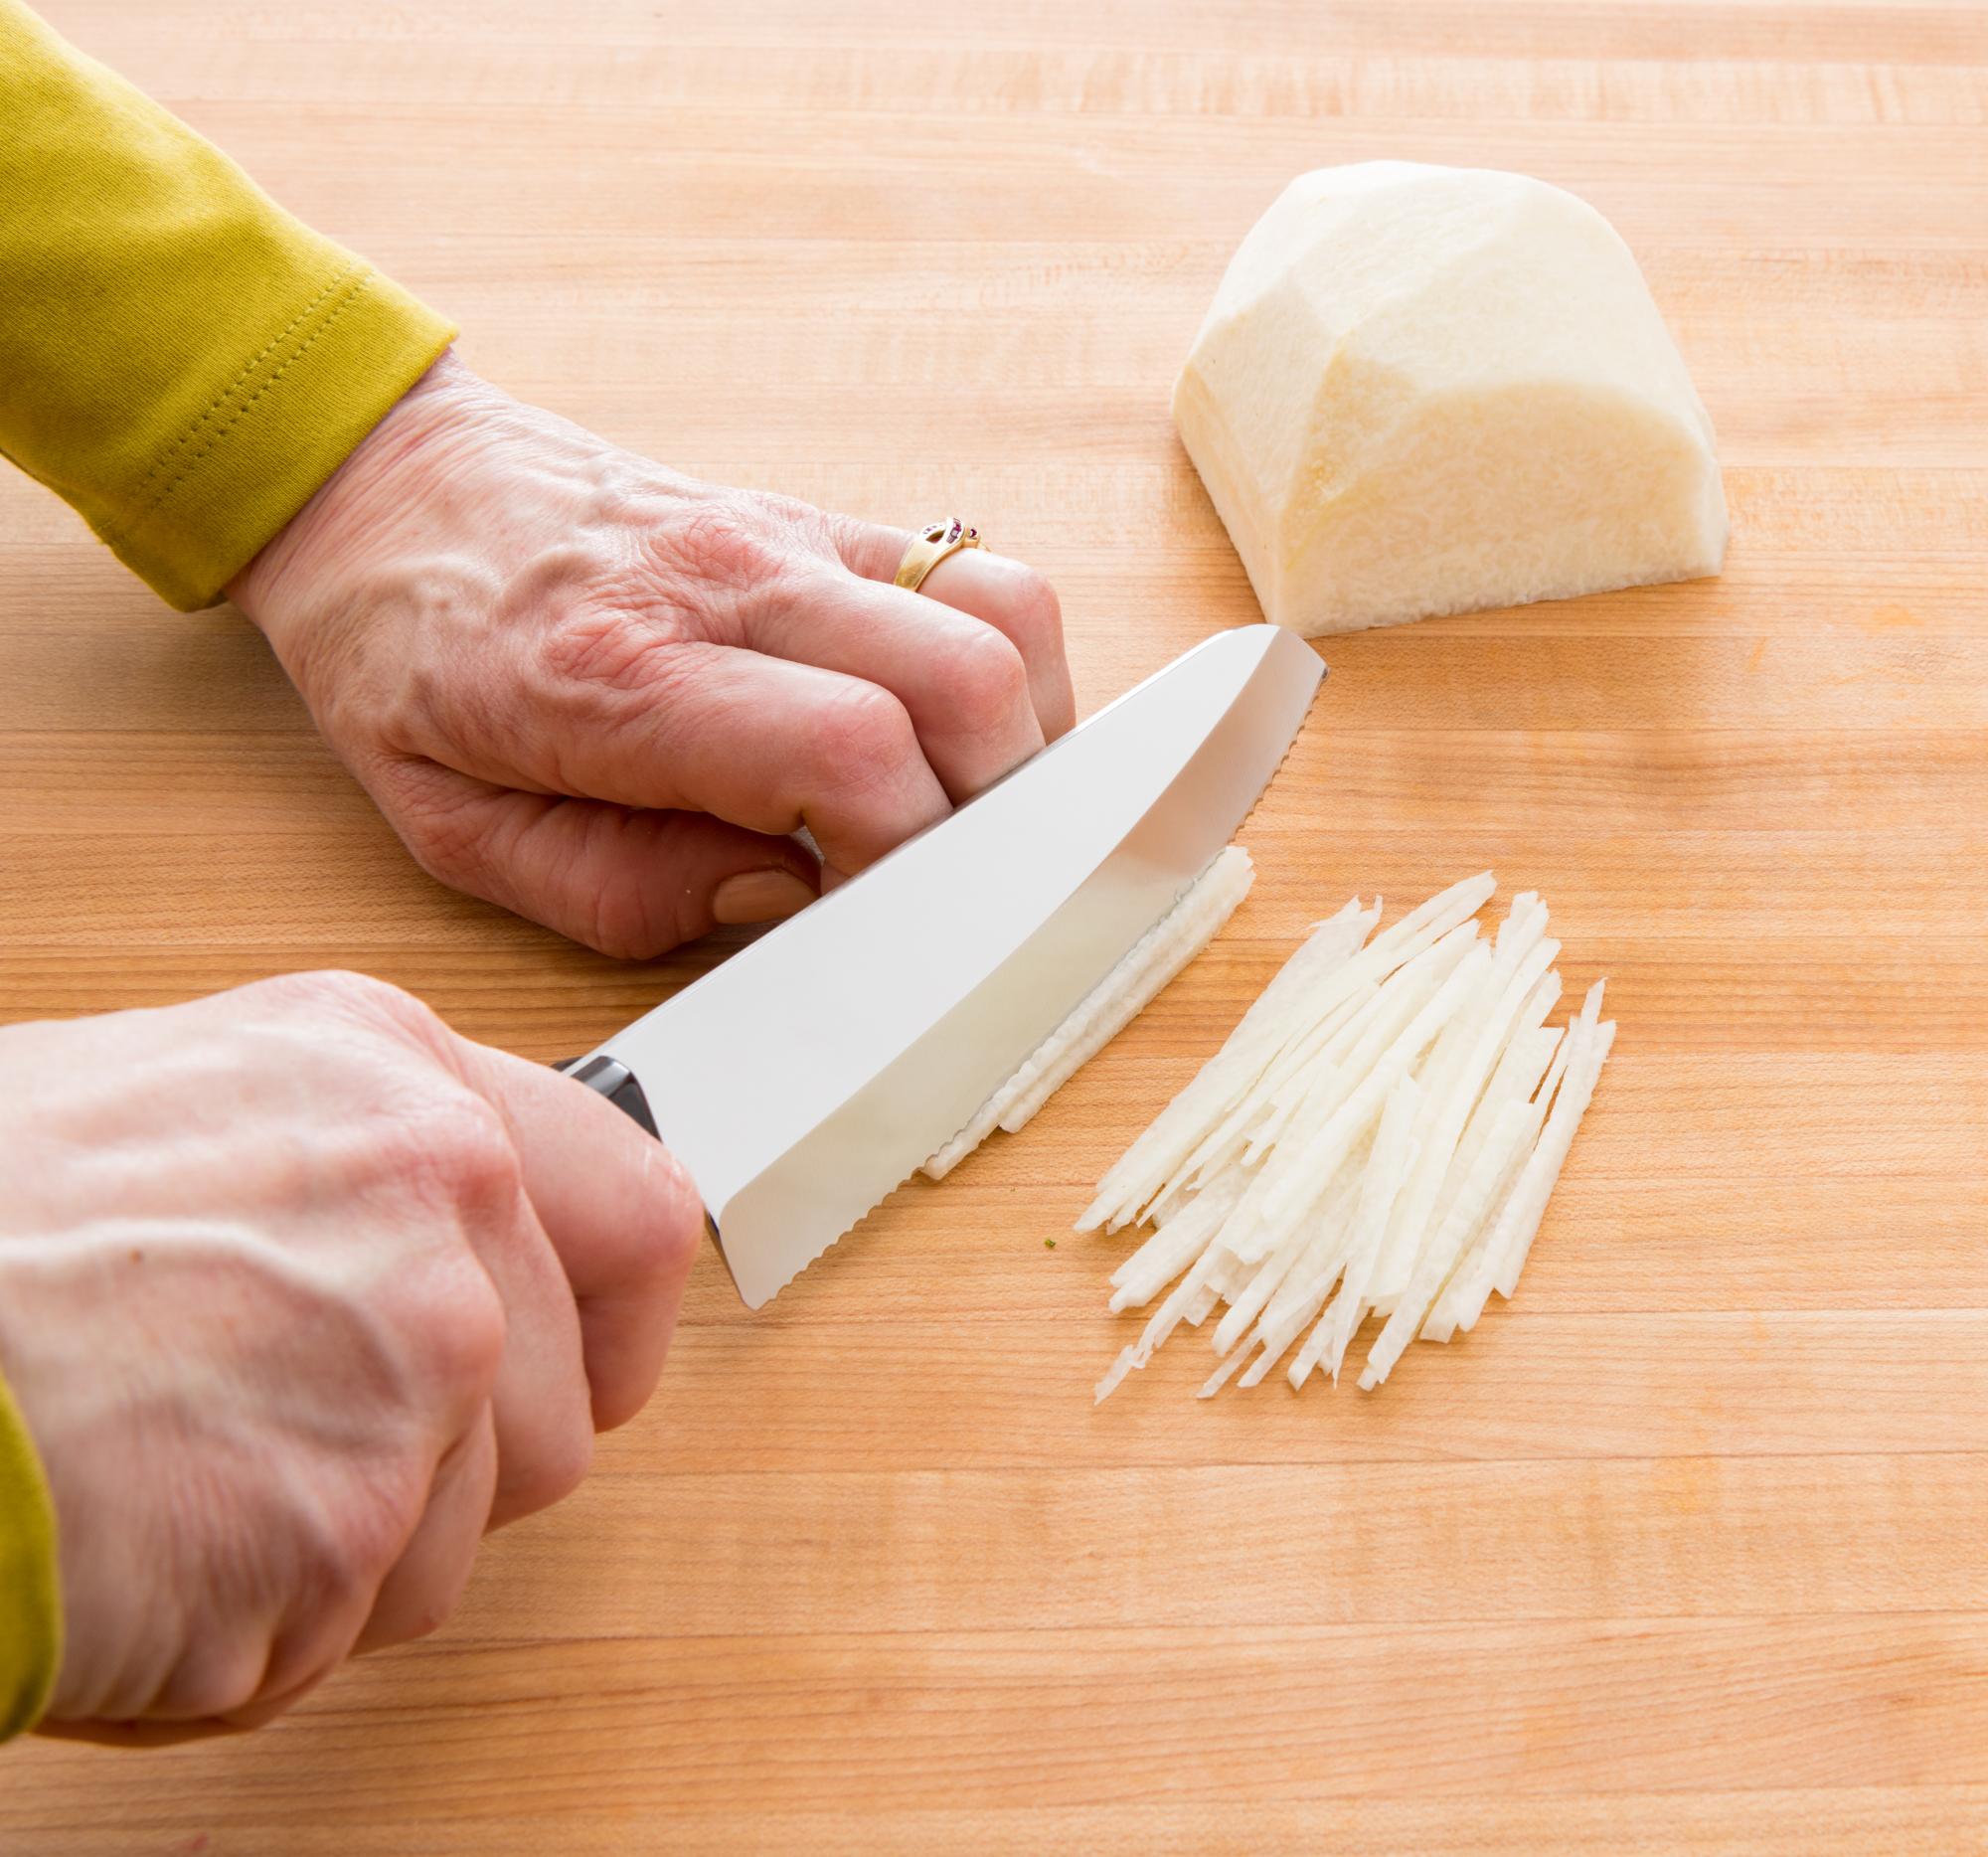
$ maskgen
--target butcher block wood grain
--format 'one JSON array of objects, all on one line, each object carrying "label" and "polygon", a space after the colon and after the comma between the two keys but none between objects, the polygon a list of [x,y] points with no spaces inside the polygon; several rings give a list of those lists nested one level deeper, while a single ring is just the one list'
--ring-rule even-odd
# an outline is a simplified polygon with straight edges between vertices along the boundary
[{"label": "butcher block wood grain", "polygon": [[[1245,831],[1259,884],[1223,938],[1018,1138],[999,1138],[943,1186],[910,1185],[758,1317],[704,1259],[662,1390],[572,1501],[491,1541],[460,1614],[432,1639],[346,1671],[284,1723],[245,1740],[135,1756],[33,1743],[0,1754],[0,1850],[30,1854],[1217,1850],[1954,1852],[1988,1846],[1988,20],[1978,4],[1049,0],[959,9],[669,0],[45,0],[54,22],[221,140],[279,197],[460,318],[465,355],[499,380],[677,465],[902,521],[957,510],[1056,577],[1085,711],[1254,605],[1166,416],[1170,381],[1233,246],[1285,180],[1308,165],[1386,155],[1522,168],[1584,194],[1634,246],[1719,427],[1735,522],[1723,578],[1343,638],[1308,730]],[[1219,1041],[1306,925],[1358,889],[1400,906],[1484,865],[1551,900],[1571,989],[1606,972],[1621,1037],[1518,1298],[1450,1349],[1416,1348],[1379,1396],[1270,1386],[1198,1404],[1203,1341],[1188,1335],[1098,1411],[1089,1388],[1122,1339],[1101,1292],[1119,1245],[1068,1234],[1092,1179]],[[0,1017],[56,1016],[167,1001],[284,969],[346,963],[413,987],[465,1031],[541,1060],[581,1048],[725,952],[620,967],[426,882],[326,752],[256,636],[233,611],[165,612],[38,489],[0,479]]]}]

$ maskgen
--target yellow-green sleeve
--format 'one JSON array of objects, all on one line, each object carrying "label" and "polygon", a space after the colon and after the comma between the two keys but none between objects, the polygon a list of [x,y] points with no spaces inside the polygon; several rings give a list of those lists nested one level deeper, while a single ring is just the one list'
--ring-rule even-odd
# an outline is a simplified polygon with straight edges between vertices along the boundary
[{"label": "yellow-green sleeve", "polygon": [[182,610],[212,603],[450,342],[453,326],[359,258],[292,220],[212,145],[105,68],[69,46],[17,0],[0,0],[0,450],[75,506],[127,565]]},{"label": "yellow-green sleeve", "polygon": [[46,1708],[61,1663],[61,1613],[55,1515],[36,1452],[4,1381],[0,1381],[0,1742],[35,1726]]}]

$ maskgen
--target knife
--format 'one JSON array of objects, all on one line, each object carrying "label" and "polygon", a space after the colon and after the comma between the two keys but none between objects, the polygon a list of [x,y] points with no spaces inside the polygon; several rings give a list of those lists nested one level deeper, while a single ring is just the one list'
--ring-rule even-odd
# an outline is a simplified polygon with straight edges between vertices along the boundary
[{"label": "knife", "polygon": [[559,1067],[613,1101],[669,1146],[697,1185],[718,1247],[747,1307],[761,1307],[954,1134],[1229,843],[1288,751],[1325,669],[1306,642],[1272,624],[1231,629],[1194,648],[961,806],[579,1059]]}]

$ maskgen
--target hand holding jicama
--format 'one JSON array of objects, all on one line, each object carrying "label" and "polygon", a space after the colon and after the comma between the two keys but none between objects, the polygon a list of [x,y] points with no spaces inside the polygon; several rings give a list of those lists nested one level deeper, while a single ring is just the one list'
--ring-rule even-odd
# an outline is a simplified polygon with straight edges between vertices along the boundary
[{"label": "hand holding jicama", "polygon": [[1438,1341],[1473,1325],[1492,1289],[1509,1298],[1615,1033],[1599,1019],[1600,981],[1565,1033],[1544,1025],[1562,991],[1543,903],[1523,892],[1488,943],[1471,919],[1496,888],[1488,872],[1446,890],[1364,946],[1381,911],[1355,900],[1313,931],[1203,1070],[1106,1175],[1078,1231],[1153,1219],[1159,1230],[1113,1273],[1113,1311],[1142,1306],[1177,1276],[1180,1281],[1096,1389],[1100,1402],[1182,1322],[1199,1324],[1221,1300],[1230,1305],[1213,1338],[1223,1362],[1201,1392],[1208,1398],[1248,1362],[1241,1384],[1255,1385],[1315,1320],[1287,1375],[1296,1388],[1319,1366],[1334,1378],[1366,1314],[1386,1315],[1359,1384],[1381,1383],[1415,1333]]},{"label": "hand holding jicama", "polygon": [[620,957],[647,958],[714,927],[794,915],[821,887],[815,854],[791,835],[804,823],[829,867],[854,874],[1073,728],[1075,713],[1054,591],[1029,569],[980,549],[948,558],[913,594],[891,584],[910,535],[773,496],[699,482],[515,400],[444,355],[228,590],[264,633],[334,747],[430,875]]}]

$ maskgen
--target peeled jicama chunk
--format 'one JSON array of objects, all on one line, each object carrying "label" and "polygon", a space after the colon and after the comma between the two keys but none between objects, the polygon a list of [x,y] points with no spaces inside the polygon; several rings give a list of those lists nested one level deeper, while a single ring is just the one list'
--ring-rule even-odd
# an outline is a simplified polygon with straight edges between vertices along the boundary
[{"label": "peeled jicama chunk", "polygon": [[1718,573],[1729,527],[1712,425],[1631,253],[1601,215],[1572,193],[1515,173],[1381,161],[1318,170],[1295,179],[1246,236],[1229,267],[1174,392],[1175,421],[1269,618],[1307,635]]}]

